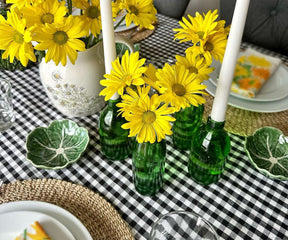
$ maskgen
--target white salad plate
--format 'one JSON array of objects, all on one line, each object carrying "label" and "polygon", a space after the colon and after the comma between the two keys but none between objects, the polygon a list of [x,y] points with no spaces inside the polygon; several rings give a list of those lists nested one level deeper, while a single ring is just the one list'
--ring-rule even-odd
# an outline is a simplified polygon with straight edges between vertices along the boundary
[{"label": "white salad plate", "polygon": [[[13,215],[17,212],[24,211],[26,212],[31,211],[48,215],[55,220],[53,221],[51,220],[50,224],[57,221],[66,227],[71,234],[71,236],[75,238],[63,238],[61,239],[82,240],[93,240],[91,236],[88,231],[78,218],[77,218],[72,214],[66,210],[53,204],[48,203],[39,201],[18,201],[14,202],[5,203],[0,205],[0,216],[9,213]],[[2,225],[3,219],[1,216],[0,221],[0,225]],[[0,236],[0,239],[10,240]],[[20,229],[20,231],[23,230],[23,224]],[[47,229],[47,233],[51,233]],[[0,230],[1,234],[3,232]],[[36,220],[35,218],[32,220]],[[62,231],[64,231],[62,227]],[[55,238],[56,240],[59,238]],[[27,222],[26,225],[27,228]]]},{"label": "white salad plate", "polygon": [[24,229],[26,229],[37,220],[40,223],[46,233],[54,240],[76,240],[71,233],[62,223],[48,215],[42,213],[31,211],[13,211],[9,212],[0,214],[0,239],[10,240],[14,240],[18,236],[24,232]]},{"label": "white salad plate", "polygon": [[[261,89],[254,98],[249,98],[233,92],[231,91],[230,95],[234,97],[240,98],[244,100],[256,102],[267,102],[280,100],[287,97],[288,95],[288,67],[283,64],[280,64],[278,68],[267,81],[262,87]],[[210,66],[215,68],[214,72],[211,75],[209,81],[216,86],[217,86],[218,77],[220,72],[221,65],[219,61],[213,61],[212,65]]]}]

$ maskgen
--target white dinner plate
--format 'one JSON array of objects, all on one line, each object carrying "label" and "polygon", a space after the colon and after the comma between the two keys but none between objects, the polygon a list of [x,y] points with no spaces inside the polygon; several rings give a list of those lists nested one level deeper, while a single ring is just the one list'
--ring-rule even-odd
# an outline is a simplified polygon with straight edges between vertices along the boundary
[{"label": "white dinner plate", "polygon": [[[280,100],[287,97],[288,95],[288,67],[282,64],[281,63],[279,67],[278,68],[267,81],[262,87],[261,89],[254,98],[249,98],[233,92],[231,90],[230,95],[231,95],[235,97],[243,99],[248,101],[259,102],[267,102]],[[221,65],[219,61],[213,61],[212,65],[210,66],[215,67],[214,71],[211,75],[209,81],[216,86],[217,84],[218,77],[220,72]]]},{"label": "white dinner plate", "polygon": [[37,201],[17,201],[15,202],[5,203],[0,205],[0,214],[18,211],[32,211],[45,214],[57,220],[63,224],[69,230],[76,240],[93,240],[91,236],[88,231],[78,218],[77,218],[72,214],[64,209],[55,205],[49,203]]},{"label": "white dinner plate", "polygon": [[[135,28],[137,26],[132,22],[127,28],[126,24],[125,20],[113,31],[118,32],[124,31]],[[116,24],[114,21],[114,26],[116,26]]]},{"label": "white dinner plate", "polygon": [[[284,111],[288,109],[288,97],[283,98],[279,100],[267,102],[256,101],[252,101],[236,97],[230,94],[228,100],[228,105],[230,105],[237,108],[256,112],[266,113],[279,112]],[[203,83],[207,86],[206,91],[212,95],[213,96],[215,96],[216,88],[216,86],[209,80],[207,80]]]},{"label": "white dinner plate", "polygon": [[0,214],[0,239],[7,240],[13,240],[22,233],[25,231],[23,230],[27,228],[36,221],[40,223],[46,233],[54,240],[76,240],[71,233],[62,223],[48,215],[42,213],[31,211],[13,211],[9,212]]}]

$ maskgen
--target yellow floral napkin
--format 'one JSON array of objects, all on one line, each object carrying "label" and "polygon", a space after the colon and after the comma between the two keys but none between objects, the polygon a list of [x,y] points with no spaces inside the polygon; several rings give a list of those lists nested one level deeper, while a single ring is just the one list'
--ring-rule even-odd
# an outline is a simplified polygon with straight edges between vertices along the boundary
[{"label": "yellow floral napkin", "polygon": [[277,69],[281,63],[280,59],[263,54],[255,50],[248,48],[241,55],[238,59],[236,66],[231,88],[231,91],[246,97],[254,98],[260,90],[265,83],[270,77]]}]

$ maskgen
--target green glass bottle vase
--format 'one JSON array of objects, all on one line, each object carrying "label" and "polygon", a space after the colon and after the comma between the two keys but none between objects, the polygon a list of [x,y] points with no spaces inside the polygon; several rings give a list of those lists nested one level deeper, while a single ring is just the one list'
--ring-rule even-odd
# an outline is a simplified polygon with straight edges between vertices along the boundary
[{"label": "green glass bottle vase", "polygon": [[182,109],[174,115],[176,120],[173,124],[172,130],[173,132],[172,138],[174,146],[179,149],[185,150],[189,150],[191,147],[191,142],[192,138],[195,134],[195,133],[199,128],[201,124],[204,110],[204,105],[200,105],[196,107],[192,105],[189,107],[184,108],[186,109]]},{"label": "green glass bottle vase", "polygon": [[119,116],[118,107],[115,105],[122,100],[119,98],[115,100],[109,100],[106,106],[102,111],[100,115],[99,124],[99,130],[101,150],[106,157],[111,160],[122,160],[128,157],[132,152],[133,143],[133,139],[129,138],[129,130],[124,129],[120,126],[126,122],[125,118],[120,115]]},{"label": "green glass bottle vase", "polygon": [[154,196],[162,188],[163,184],[163,177],[165,169],[166,144],[164,139],[163,141],[152,143],[148,142],[140,143],[136,142],[135,147],[133,151],[132,159],[133,182],[136,189],[140,194],[145,195]]},{"label": "green glass bottle vase", "polygon": [[191,146],[190,154],[188,162],[188,170],[191,177],[195,181],[204,185],[208,185],[214,182],[216,182],[221,178],[223,171],[225,167],[226,159],[230,151],[230,139],[227,133],[224,129],[225,122],[217,122],[213,120],[209,116],[207,123],[202,125],[201,126],[197,134],[193,138]]}]

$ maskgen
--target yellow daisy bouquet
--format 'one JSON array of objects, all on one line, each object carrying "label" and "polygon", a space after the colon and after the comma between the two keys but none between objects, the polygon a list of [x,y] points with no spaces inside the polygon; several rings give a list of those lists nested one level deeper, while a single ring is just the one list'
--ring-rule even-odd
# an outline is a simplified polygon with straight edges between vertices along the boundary
[{"label": "yellow daisy bouquet", "polygon": [[203,16],[197,13],[195,17],[188,16],[190,21],[183,17],[183,22],[179,21],[182,28],[176,29],[175,39],[179,39],[180,42],[191,41],[191,47],[187,48],[185,57],[176,55],[176,62],[173,66],[166,63],[162,69],[157,69],[151,64],[145,65],[146,59],[140,59],[138,51],[129,55],[128,50],[124,55],[122,59],[117,58],[112,64],[112,70],[110,74],[105,74],[103,80],[99,82],[105,87],[100,93],[107,101],[117,92],[120,96],[122,100],[118,104],[119,112],[128,122],[122,125],[122,129],[129,129],[129,137],[136,137],[137,143],[148,142],[153,143],[164,139],[166,135],[172,135],[172,124],[175,120],[173,113],[178,112],[182,109],[192,106],[198,106],[205,103],[205,99],[203,97],[206,86],[202,84],[205,79],[208,79],[209,75],[213,70],[210,66],[212,62],[212,58],[222,61],[227,40],[229,29],[224,27],[225,21],[216,21],[218,15],[216,10],[213,12],[209,12]]},{"label": "yellow daisy bouquet", "polygon": [[[67,62],[67,57],[74,65],[78,51],[84,51],[94,45],[101,40],[101,23],[100,0],[21,0],[7,0],[6,3],[11,4],[6,17],[0,15],[0,50],[4,50],[2,55],[2,59],[9,59],[10,63],[13,63],[14,59],[19,60],[23,66],[27,66],[29,61],[35,62],[37,59],[35,53],[44,52],[46,62],[53,60],[57,66],[60,62],[64,67]],[[152,24],[156,19],[156,10],[153,5],[153,0],[112,0],[113,17],[116,18],[121,11],[122,18],[115,27],[116,29],[122,21],[126,20],[126,25],[129,26],[132,22],[141,28],[155,28]]]}]

